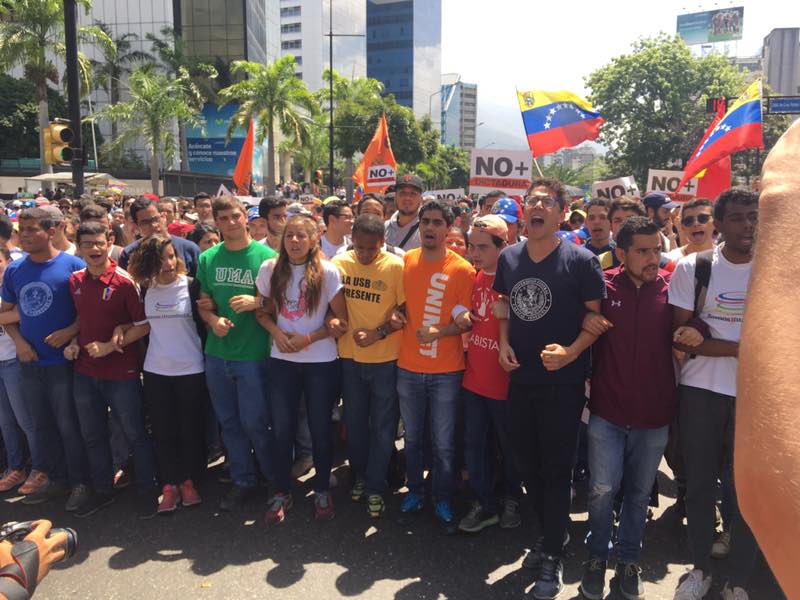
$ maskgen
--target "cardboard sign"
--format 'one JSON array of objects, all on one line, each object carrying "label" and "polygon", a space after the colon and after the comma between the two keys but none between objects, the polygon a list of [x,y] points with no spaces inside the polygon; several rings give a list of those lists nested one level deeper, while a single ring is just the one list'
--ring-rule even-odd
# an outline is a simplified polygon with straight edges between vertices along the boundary
[{"label": "cardboard sign", "polygon": [[489,149],[473,149],[471,155],[471,165],[469,185],[470,193],[484,194],[496,190],[500,190],[508,194],[524,195],[531,183],[533,160],[530,151],[501,150]]},{"label": "cardboard sign", "polygon": [[608,200],[612,200],[625,195],[636,197],[641,197],[641,193],[633,177],[629,176],[609,180],[593,182],[592,187],[592,197],[603,198]]},{"label": "cardboard sign", "polygon": [[647,193],[654,191],[659,191],[667,193],[674,199],[678,201],[685,201],[697,197],[698,179],[694,178],[688,181],[681,190],[677,189],[683,175],[683,171],[649,169],[648,173],[647,188]]},{"label": "cardboard sign", "polygon": [[454,203],[461,198],[465,197],[465,193],[463,188],[459,188],[455,189],[430,190],[423,193],[423,196],[433,196],[440,200],[451,203]]},{"label": "cardboard sign", "polygon": [[376,165],[371,165],[367,167],[367,187],[370,188],[377,187],[381,188],[395,183],[396,179],[396,170],[392,165],[386,164],[380,164]]}]

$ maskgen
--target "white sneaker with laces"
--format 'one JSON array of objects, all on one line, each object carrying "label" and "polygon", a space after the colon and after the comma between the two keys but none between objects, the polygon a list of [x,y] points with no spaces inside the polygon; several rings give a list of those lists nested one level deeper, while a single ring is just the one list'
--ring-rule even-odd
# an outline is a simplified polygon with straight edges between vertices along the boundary
[{"label": "white sneaker with laces", "polygon": [[700,600],[704,598],[710,589],[712,580],[710,576],[704,578],[702,570],[695,569],[688,572],[687,576],[682,580],[675,592],[674,600]]},{"label": "white sneaker with laces", "polygon": [[724,600],[749,600],[749,596],[745,590],[740,587],[736,587],[730,588],[727,583],[721,593],[721,598]]}]

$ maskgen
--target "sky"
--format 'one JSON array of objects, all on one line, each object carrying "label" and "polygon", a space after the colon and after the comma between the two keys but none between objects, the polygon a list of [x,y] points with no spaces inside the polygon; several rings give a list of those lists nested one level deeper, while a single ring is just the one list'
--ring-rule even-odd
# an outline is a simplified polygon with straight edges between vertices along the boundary
[{"label": "sky", "polygon": [[733,56],[751,56],[759,54],[764,37],[775,27],[800,27],[800,2],[784,0],[765,0],[738,2],[709,2],[702,4],[685,0],[587,2],[583,1],[475,0],[442,0],[442,73],[461,73],[463,81],[478,84],[478,122],[485,122],[478,128],[477,145],[504,148],[526,147],[514,89],[568,90],[584,96],[586,92],[582,79],[614,57],[629,52],[632,43],[641,37],[653,36],[661,32],[675,33],[677,15],[744,5],[743,40],[727,43],[727,52]]}]

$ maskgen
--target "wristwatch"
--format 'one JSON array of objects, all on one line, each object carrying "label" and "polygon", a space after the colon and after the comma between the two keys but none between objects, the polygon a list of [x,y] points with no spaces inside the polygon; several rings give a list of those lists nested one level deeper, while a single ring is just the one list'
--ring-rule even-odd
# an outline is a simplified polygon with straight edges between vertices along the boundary
[{"label": "wristwatch", "polygon": [[379,337],[379,339],[383,339],[387,337],[388,333],[385,324],[382,324],[376,328],[376,331]]}]

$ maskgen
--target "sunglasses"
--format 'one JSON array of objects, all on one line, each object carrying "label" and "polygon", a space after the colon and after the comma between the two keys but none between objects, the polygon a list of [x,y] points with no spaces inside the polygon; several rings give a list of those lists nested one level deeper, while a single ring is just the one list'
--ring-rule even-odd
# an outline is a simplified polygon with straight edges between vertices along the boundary
[{"label": "sunglasses", "polygon": [[705,213],[695,216],[687,216],[682,218],[681,222],[684,227],[690,227],[695,224],[695,220],[702,225],[706,224],[712,219],[712,215]]}]

